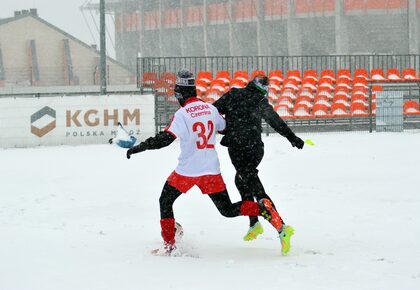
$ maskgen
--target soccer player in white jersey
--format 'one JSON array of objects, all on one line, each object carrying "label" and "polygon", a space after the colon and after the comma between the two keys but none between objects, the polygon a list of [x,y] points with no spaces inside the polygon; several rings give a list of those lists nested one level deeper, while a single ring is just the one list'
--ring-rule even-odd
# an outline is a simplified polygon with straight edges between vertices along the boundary
[{"label": "soccer player in white jersey", "polygon": [[213,105],[204,102],[197,98],[194,75],[188,71],[183,70],[178,73],[175,88],[175,96],[182,107],[174,115],[171,122],[164,131],[148,139],[127,151],[127,158],[130,159],[131,155],[142,151],[161,148],[170,145],[176,138],[180,139],[181,152],[178,165],[168,178],[163,188],[160,198],[161,229],[166,254],[170,255],[175,247],[175,220],[173,210],[173,205],[175,201],[181,194],[185,193],[196,184],[203,193],[209,196],[221,214],[226,217],[247,216],[263,216],[279,231],[283,225],[281,218],[268,199],[262,199],[258,202],[248,201],[243,201],[232,203],[230,199],[220,171],[219,159],[215,149],[216,141],[216,132],[224,130],[226,125],[225,121]]}]

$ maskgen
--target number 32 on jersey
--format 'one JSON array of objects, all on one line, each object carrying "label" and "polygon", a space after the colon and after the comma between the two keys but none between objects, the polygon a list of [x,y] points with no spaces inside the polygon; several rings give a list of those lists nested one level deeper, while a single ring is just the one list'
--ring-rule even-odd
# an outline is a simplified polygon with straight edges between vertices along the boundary
[{"label": "number 32 on jersey", "polygon": [[215,144],[209,144],[209,142],[211,138],[214,133],[214,125],[213,123],[210,119],[207,124],[201,123],[203,122],[198,122],[194,123],[192,128],[194,133],[198,133],[197,138],[198,136],[198,141],[196,142],[197,148],[201,150],[206,149],[211,149],[215,148]]}]

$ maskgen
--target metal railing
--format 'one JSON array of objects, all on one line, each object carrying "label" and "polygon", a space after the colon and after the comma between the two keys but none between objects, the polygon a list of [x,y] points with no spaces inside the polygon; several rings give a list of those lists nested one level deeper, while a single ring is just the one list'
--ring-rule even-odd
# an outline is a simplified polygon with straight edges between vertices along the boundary
[{"label": "metal railing", "polygon": [[[297,118],[283,119],[295,132],[306,132],[357,131],[361,131],[372,132],[377,130],[376,114],[373,104],[377,101],[370,85],[367,92],[369,97],[367,101],[368,103],[368,116],[362,116],[352,115],[344,117],[326,117],[318,118],[313,116],[301,118]],[[418,103],[420,102],[420,83],[415,81],[402,83],[394,82],[381,83],[376,81],[375,85],[381,85],[384,92],[398,92],[403,94],[403,101],[414,100]],[[420,129],[420,115],[406,115],[401,107],[401,114],[403,114],[403,121],[404,129]],[[267,124],[265,124],[266,134],[275,133],[275,131]]]},{"label": "metal railing", "polygon": [[[309,117],[289,118],[285,118],[284,120],[294,132],[344,132],[348,131],[371,132],[376,131],[376,114],[373,108],[373,95],[370,87],[368,93],[369,97],[368,116],[357,116],[335,117],[326,117],[318,118],[313,116]],[[175,98],[164,93],[160,92],[155,94],[155,120],[156,132],[163,130],[170,122],[174,113],[179,109],[179,105]],[[409,82],[405,83],[376,83],[383,86],[383,91],[402,92],[404,101],[413,100],[420,102],[420,83],[416,82]],[[403,120],[404,129],[420,129],[420,115],[404,115]],[[268,124],[263,121],[264,132],[268,135],[276,132]]]}]

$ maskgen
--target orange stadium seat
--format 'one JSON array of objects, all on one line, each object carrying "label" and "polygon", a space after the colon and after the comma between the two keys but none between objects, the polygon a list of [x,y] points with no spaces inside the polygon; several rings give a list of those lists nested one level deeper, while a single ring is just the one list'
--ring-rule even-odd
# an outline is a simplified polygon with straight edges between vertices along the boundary
[{"label": "orange stadium seat", "polygon": [[331,99],[324,95],[317,94],[314,99],[314,104],[322,102],[323,103],[327,104],[327,103],[329,104]]},{"label": "orange stadium seat", "polygon": [[277,95],[278,94],[279,94],[281,90],[281,84],[277,79],[273,79],[269,81],[269,89],[275,91]]},{"label": "orange stadium seat", "polygon": [[419,105],[416,101],[412,100],[407,100],[409,101],[405,101],[403,107],[404,108],[403,110],[405,115],[420,115]]},{"label": "orange stadium seat", "polygon": [[354,71],[354,79],[359,78],[365,78],[363,79],[367,80],[369,79],[368,72],[367,70],[363,68],[359,68]]},{"label": "orange stadium seat", "polygon": [[281,104],[274,106],[274,109],[280,117],[285,118],[293,118],[293,116],[291,112],[289,107],[285,105]]},{"label": "orange stadium seat", "polygon": [[362,102],[366,102],[368,101],[368,97],[366,93],[359,91],[355,92],[354,92],[351,97],[351,101],[353,102],[359,100],[364,101]]},{"label": "orange stadium seat", "polygon": [[351,95],[350,93],[350,89],[349,89],[346,87],[339,87],[335,89],[334,97],[335,96],[343,96],[347,98],[348,99],[349,99]]},{"label": "orange stadium seat", "polygon": [[348,108],[344,104],[340,103],[333,103],[331,106],[331,115],[334,117],[350,117],[350,114]]},{"label": "orange stadium seat", "polygon": [[353,91],[362,90],[367,90],[368,88],[368,84],[367,80],[364,76],[358,75],[360,76],[355,77],[353,81]]},{"label": "orange stadium seat", "polygon": [[352,99],[354,98],[367,100],[369,97],[368,92],[367,94],[367,89],[363,90],[353,90],[352,97],[351,95]]},{"label": "orange stadium seat", "polygon": [[353,102],[350,107],[350,111],[352,116],[364,116],[364,117],[368,116],[368,111],[367,107],[363,104],[358,102]]},{"label": "orange stadium seat", "polygon": [[207,92],[198,91],[197,89],[197,97],[202,99],[206,96],[208,92],[206,91]]},{"label": "orange stadium seat", "polygon": [[282,71],[278,70],[271,70],[269,73],[269,78],[270,82],[274,80],[276,80],[281,84],[283,81],[284,80]]},{"label": "orange stadium seat", "polygon": [[315,96],[316,93],[313,91],[307,88],[303,87],[301,87],[300,91],[299,89],[299,94],[297,95],[306,96],[313,100]]},{"label": "orange stadium seat", "polygon": [[206,96],[207,101],[212,103],[213,102],[220,98],[221,97],[223,93],[220,90],[216,89],[210,89],[210,90]]},{"label": "orange stadium seat", "polygon": [[246,83],[248,83],[249,80],[248,73],[247,71],[235,71],[234,74],[233,79],[239,79]]},{"label": "orange stadium seat", "polygon": [[160,76],[160,80],[162,80],[167,83],[171,85],[175,85],[176,81],[176,74],[172,72],[165,72]]},{"label": "orange stadium seat", "polygon": [[337,90],[338,89],[349,89],[347,90],[351,89],[352,85],[351,87],[351,81],[349,79],[345,78],[342,78],[337,80],[337,84],[335,89]]},{"label": "orange stadium seat", "polygon": [[308,108],[312,108],[313,104],[312,99],[307,96],[303,95],[304,96],[300,95],[299,95],[296,100],[295,104],[304,104],[308,106]]},{"label": "orange stadium seat", "polygon": [[359,103],[366,107],[369,107],[369,104],[367,100],[359,99],[355,99],[353,100],[352,98],[351,103],[351,104],[355,103]]},{"label": "orange stadium seat", "polygon": [[390,68],[387,70],[387,74],[386,78],[389,80],[396,81],[400,81],[402,80],[399,69],[397,68]]},{"label": "orange stadium seat", "polygon": [[[166,85],[167,87],[166,86],[166,91],[167,95],[173,97],[174,95],[174,86],[172,85]],[[176,99],[172,99],[175,101],[176,103]]]},{"label": "orange stadium seat", "polygon": [[211,82],[210,87],[211,90],[215,89],[221,91],[219,92],[223,93],[227,90],[226,85],[226,83],[221,79],[216,79]]},{"label": "orange stadium seat", "polygon": [[280,1],[280,4],[278,0],[265,0],[264,9],[264,15],[267,17],[279,17],[279,16],[287,14],[287,3],[284,2],[286,1]]},{"label": "orange stadium seat", "polygon": [[205,80],[201,79],[197,79],[195,83],[196,84],[196,88],[198,96],[202,96],[206,94],[208,90],[208,84]]},{"label": "orange stadium seat", "polygon": [[312,91],[316,91],[317,89],[317,81],[313,79],[309,78],[305,78],[307,79],[303,79],[301,87],[301,89],[306,89]]},{"label": "orange stadium seat", "polygon": [[380,85],[372,85],[371,89],[372,95],[372,102],[376,102],[376,92],[380,92],[383,91],[383,87]]},{"label": "orange stadium seat", "polygon": [[374,81],[386,81],[386,78],[385,78],[383,70],[379,68],[375,68],[377,69],[372,69],[371,72],[371,80]]},{"label": "orange stadium seat", "polygon": [[212,74],[211,72],[207,71],[202,71],[198,72],[197,76],[197,80],[202,80],[206,82],[208,84],[210,84],[213,79]]},{"label": "orange stadium seat", "polygon": [[329,106],[328,106],[324,104],[318,104],[320,103],[314,105],[312,109],[312,113],[315,118],[325,118],[330,117],[329,110]]},{"label": "orange stadium seat", "polygon": [[387,3],[387,8],[390,9],[406,9],[408,4],[406,0],[388,0]]},{"label": "orange stadium seat", "polygon": [[344,3],[344,9],[345,11],[352,10],[364,10],[365,8],[365,0],[345,0]]},{"label": "orange stadium seat", "polygon": [[265,71],[261,70],[254,70],[251,75],[251,79],[254,79],[256,75],[266,75]]},{"label": "orange stadium seat", "polygon": [[204,95],[200,97],[199,97],[202,101],[207,103],[211,103],[212,102],[208,101],[207,97]]},{"label": "orange stadium seat", "polygon": [[231,89],[232,88],[244,88],[247,84],[248,83],[246,80],[245,82],[243,78],[236,78],[232,80],[231,80],[229,85]]},{"label": "orange stadium seat", "polygon": [[306,118],[311,117],[311,115],[309,111],[309,107],[305,104],[296,104],[293,109],[295,119],[296,118]]},{"label": "orange stadium seat", "polygon": [[153,91],[157,94],[166,94],[170,91],[171,85],[165,82],[164,80],[160,79],[161,80],[157,80],[153,85]]},{"label": "orange stadium seat", "polygon": [[270,104],[274,106],[278,104],[279,103],[279,99],[280,97],[272,92],[270,90],[268,93],[268,97],[267,97]]},{"label": "orange stadium seat", "polygon": [[316,84],[318,81],[317,71],[315,70],[305,70],[302,82],[306,82],[304,81],[308,80],[312,81],[312,83]]},{"label": "orange stadium seat", "polygon": [[297,92],[291,89],[286,89],[282,88],[280,95],[280,97],[286,96],[291,98],[291,99],[295,100],[297,96]]},{"label": "orange stadium seat", "polygon": [[231,79],[230,72],[228,71],[218,71],[216,74],[216,75],[215,79],[218,80],[222,80],[225,84],[229,84]]},{"label": "orange stadium seat", "polygon": [[341,95],[335,95],[333,101],[333,103],[341,103],[345,105],[347,107],[351,106],[350,105],[350,100],[347,96]]},{"label": "orange stadium seat", "polygon": [[415,72],[414,68],[405,68],[402,73],[402,78],[406,80],[415,80],[417,79],[416,74],[416,70]]},{"label": "orange stadium seat", "polygon": [[279,97],[278,96],[276,93],[269,89],[268,96],[269,103],[273,105],[277,105]]},{"label": "orange stadium seat", "polygon": [[272,104],[278,105],[277,104],[278,102],[280,97],[278,96],[280,95],[276,94],[277,93],[272,90],[270,88],[268,91],[268,101]]},{"label": "orange stadium seat", "polygon": [[301,76],[301,74],[299,70],[288,70],[286,76],[286,80],[288,79],[292,79],[296,80],[297,83],[300,83],[302,79]]},{"label": "orange stadium seat", "polygon": [[367,9],[383,9],[383,10],[387,9],[387,4],[388,0],[366,0],[366,4],[365,4]]},{"label": "orange stadium seat", "polygon": [[380,85],[372,85],[371,90],[373,91],[371,92],[378,91],[383,91],[383,87]]},{"label": "orange stadium seat", "polygon": [[333,95],[331,90],[318,90],[317,96],[318,95],[322,96],[321,95],[326,97],[330,100],[334,99],[333,98]]},{"label": "orange stadium seat", "polygon": [[268,97],[268,101],[271,106],[274,107],[277,105],[277,100],[272,98]]},{"label": "orange stadium seat", "polygon": [[287,78],[284,82],[283,90],[284,89],[288,89],[292,90],[296,92],[299,90],[299,85],[297,80],[293,78]]},{"label": "orange stadium seat", "polygon": [[334,89],[334,87],[333,82],[331,78],[321,78],[319,82],[318,89],[318,91],[328,91],[332,92]]},{"label": "orange stadium seat", "polygon": [[157,80],[157,74],[154,72],[144,72],[142,78],[141,85],[144,87],[153,87],[154,84]]},{"label": "orange stadium seat", "polygon": [[318,2],[317,8],[315,12],[319,13],[320,12],[330,12],[330,13],[335,11],[335,8],[336,4],[335,0],[320,0],[316,1]]},{"label": "orange stadium seat", "polygon": [[336,81],[335,75],[333,70],[332,70],[324,69],[326,70],[322,70],[320,76],[319,82],[320,84],[323,80],[328,79],[333,83]]},{"label": "orange stadium seat", "polygon": [[269,87],[269,95],[273,95],[274,97],[274,95],[278,98],[280,94],[280,90],[277,90],[277,88],[271,87]]},{"label": "orange stadium seat", "polygon": [[298,0],[300,1],[295,1],[294,12],[296,14],[304,14],[309,13],[311,9],[311,5],[308,2],[308,0]]},{"label": "orange stadium seat", "polygon": [[352,81],[351,73],[349,69],[341,69],[337,71],[337,76],[336,80],[338,84],[341,80],[346,80],[350,82]]},{"label": "orange stadium seat", "polygon": [[289,96],[280,96],[278,99],[277,105],[281,105],[279,104],[287,106],[288,108],[292,108],[294,107],[294,103],[293,99]]}]

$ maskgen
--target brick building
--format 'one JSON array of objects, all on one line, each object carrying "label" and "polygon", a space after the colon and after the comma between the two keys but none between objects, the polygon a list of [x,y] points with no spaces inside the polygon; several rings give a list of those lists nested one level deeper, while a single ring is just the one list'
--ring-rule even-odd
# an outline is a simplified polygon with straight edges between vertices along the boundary
[{"label": "brick building", "polygon": [[[97,49],[86,44],[39,17],[36,9],[16,11],[14,17],[0,20],[0,86],[40,86],[99,85],[99,53]],[[107,62],[107,76],[109,85],[123,85],[135,82],[134,77],[135,72],[130,72],[127,67],[108,57]]]}]

